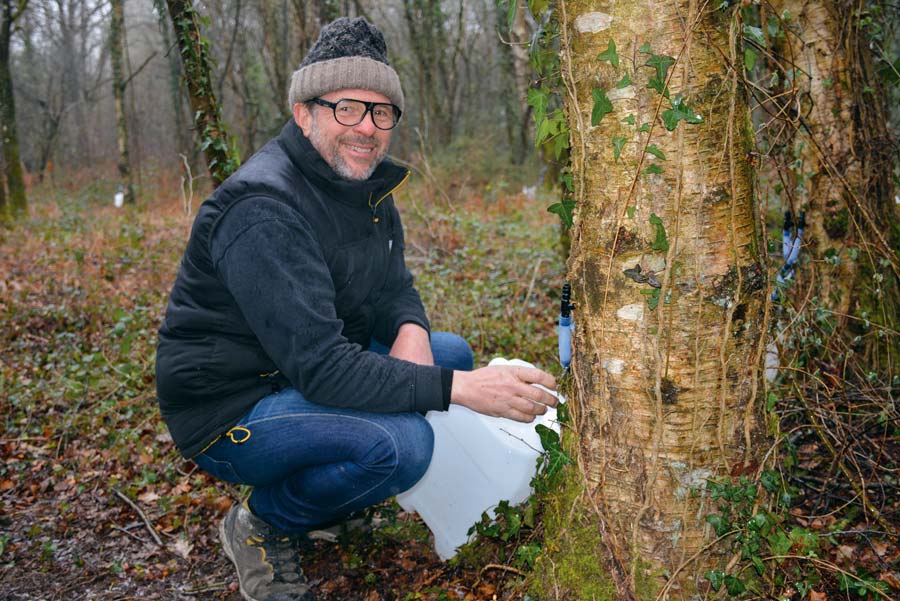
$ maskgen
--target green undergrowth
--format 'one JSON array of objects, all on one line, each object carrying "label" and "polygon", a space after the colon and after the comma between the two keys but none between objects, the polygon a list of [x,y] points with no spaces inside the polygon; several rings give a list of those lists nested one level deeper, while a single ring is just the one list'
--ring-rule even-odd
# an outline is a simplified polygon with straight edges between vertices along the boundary
[{"label": "green undergrowth", "polygon": [[489,200],[477,199],[450,205],[438,202],[424,203],[415,190],[401,194],[397,200],[407,231],[407,263],[416,278],[416,284],[432,322],[432,329],[460,333],[472,344],[478,366],[497,356],[524,359],[545,369],[558,371],[555,326],[558,315],[558,299],[565,267],[556,250],[560,234],[555,217],[543,211],[544,201],[517,197]]}]

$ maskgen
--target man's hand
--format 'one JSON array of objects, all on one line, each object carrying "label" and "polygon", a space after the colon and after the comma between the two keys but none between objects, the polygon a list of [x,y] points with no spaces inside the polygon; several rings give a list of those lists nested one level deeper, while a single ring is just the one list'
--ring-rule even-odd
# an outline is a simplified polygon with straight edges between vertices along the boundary
[{"label": "man's hand", "polygon": [[533,421],[535,416],[544,414],[548,407],[555,407],[558,401],[555,396],[531,384],[539,384],[551,390],[556,390],[555,377],[539,369],[505,365],[497,365],[484,367],[470,372],[454,371],[450,402],[462,405],[477,412],[490,416],[503,417],[526,423]]},{"label": "man's hand", "polygon": [[404,323],[400,327],[396,338],[391,348],[389,356],[422,365],[430,365],[434,364],[428,332],[418,324],[410,323]]}]

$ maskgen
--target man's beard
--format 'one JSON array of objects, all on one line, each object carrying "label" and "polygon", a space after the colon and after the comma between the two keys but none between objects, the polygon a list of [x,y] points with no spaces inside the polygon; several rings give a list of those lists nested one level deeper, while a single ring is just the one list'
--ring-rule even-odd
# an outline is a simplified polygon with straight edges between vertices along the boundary
[{"label": "man's beard", "polygon": [[[317,118],[314,114],[311,120],[308,139],[313,146],[334,171],[338,175],[344,179],[352,181],[363,181],[368,179],[383,160],[387,153],[389,144],[385,144],[383,148],[376,138],[354,134],[349,132],[338,136],[331,141],[327,140],[317,126]],[[360,175],[356,174],[351,166],[343,157],[340,152],[341,143],[353,143],[373,145],[374,147],[372,160],[364,173]]]}]

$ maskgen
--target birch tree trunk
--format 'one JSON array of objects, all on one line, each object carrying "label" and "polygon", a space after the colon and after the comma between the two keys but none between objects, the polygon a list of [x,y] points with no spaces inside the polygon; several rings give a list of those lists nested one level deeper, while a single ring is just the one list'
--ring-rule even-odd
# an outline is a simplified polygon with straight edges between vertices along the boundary
[{"label": "birch tree trunk", "polygon": [[0,22],[0,136],[2,136],[2,143],[9,208],[13,215],[27,212],[27,202],[24,177],[21,161],[16,122],[13,82],[10,66],[10,45],[13,26],[27,6],[27,0],[2,0],[2,22]]},{"label": "birch tree trunk", "polygon": [[[758,399],[767,284],[753,205],[752,171],[747,160],[752,132],[744,94],[734,70],[737,23],[716,3],[683,0],[661,3],[647,0],[559,1],[561,55],[577,207],[568,272],[577,305],[570,399],[578,467],[585,481],[566,484],[575,506],[588,513],[587,529],[552,517],[548,532],[550,573],[547,583],[559,598],[601,598],[576,578],[584,563],[602,558],[617,589],[608,598],[692,599],[709,589],[702,576],[712,568],[723,569],[727,559],[705,519],[716,507],[705,488],[709,478],[755,475],[762,451]],[[585,548],[585,537],[598,543]]]},{"label": "birch tree trunk", "polygon": [[[781,78],[789,83],[797,109],[793,114],[795,132],[790,149],[794,158],[792,178],[797,187],[788,193],[795,212],[805,210],[807,225],[803,250],[808,258],[797,270],[797,282],[790,294],[797,311],[826,309],[828,316],[827,334],[836,333],[849,341],[859,335],[859,342],[848,344],[862,354],[860,364],[892,374],[897,364],[900,337],[883,332],[896,332],[900,314],[900,289],[897,278],[897,254],[900,249],[900,233],[896,225],[900,220],[890,184],[892,143],[887,128],[888,114],[865,34],[859,23],[858,4],[844,1],[779,0],[771,4],[777,15],[788,17],[781,25],[786,31],[781,52],[786,67],[794,72]],[[822,354],[822,362],[837,361],[838,357]],[[845,342],[833,346],[840,352],[846,351]],[[868,321],[877,327],[865,327]]]},{"label": "birch tree trunk", "polygon": [[127,85],[123,63],[124,47],[124,0],[111,0],[110,41],[110,50],[113,78],[112,82],[116,121],[116,135],[118,151],[118,169],[120,180],[125,196],[125,202],[133,204],[136,198],[129,155],[129,149],[128,130],[125,109],[125,91]]}]

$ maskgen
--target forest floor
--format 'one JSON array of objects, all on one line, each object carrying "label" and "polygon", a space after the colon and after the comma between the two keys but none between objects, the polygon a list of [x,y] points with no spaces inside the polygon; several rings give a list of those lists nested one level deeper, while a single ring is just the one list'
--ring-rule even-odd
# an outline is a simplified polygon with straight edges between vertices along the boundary
[{"label": "forest floor", "polygon": [[[66,187],[43,186],[32,189],[30,215],[0,237],[0,414],[4,420],[0,448],[0,600],[91,599],[240,599],[234,569],[222,553],[217,536],[218,521],[245,490],[215,481],[178,455],[156,408],[153,372],[156,333],[199,200],[187,212],[174,179],[163,177],[145,186],[144,201],[118,210],[112,206],[113,184],[86,176],[68,180]],[[548,368],[555,362],[555,305],[548,295],[560,284],[563,267],[555,246],[559,233],[556,217],[545,212],[540,204],[521,195],[498,196],[484,188],[465,203],[427,202],[405,190],[397,197],[408,229],[408,260],[436,329],[466,333],[482,365],[495,355],[524,358]],[[505,565],[499,547],[474,563],[441,561],[431,549],[428,531],[421,520],[388,501],[370,512],[379,526],[368,532],[346,534],[336,544],[317,540],[304,568],[321,600],[523,598],[520,570]]]},{"label": "forest floor", "polygon": [[[0,240],[0,415],[4,419],[0,451],[0,600],[89,599],[240,599],[234,569],[221,552],[216,529],[220,518],[245,490],[215,481],[178,455],[156,409],[153,370],[156,333],[197,205],[186,209],[174,178],[162,176],[146,183],[142,202],[119,210],[112,208],[113,183],[85,175],[57,188],[47,184],[31,189],[31,212]],[[397,195],[408,233],[408,260],[436,329],[460,332],[472,342],[478,365],[495,356],[520,357],[557,372],[554,325],[564,268],[558,248],[558,218],[543,211],[546,204],[496,185],[466,190],[466,201],[452,202],[462,192],[409,189]],[[378,525],[365,533],[349,533],[336,542],[317,541],[304,567],[320,600],[507,600],[528,598],[529,558],[517,552],[536,535],[524,527],[507,541],[487,541],[452,562],[441,562],[431,549],[428,530],[419,519],[388,501],[369,512]],[[852,492],[827,486],[836,476],[835,464],[809,427],[793,430],[791,459],[800,469],[784,525],[815,538],[815,561],[794,579],[785,567],[776,598],[807,600],[900,598],[900,548],[897,538],[873,526],[864,511],[852,511]],[[879,439],[882,494],[872,496],[887,517],[900,515],[897,494],[899,435],[896,426]],[[785,553],[796,552],[799,539],[786,542]]]}]

